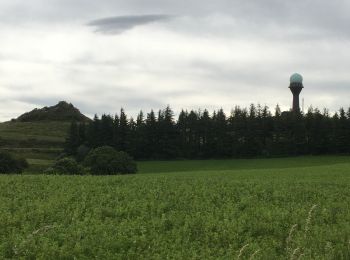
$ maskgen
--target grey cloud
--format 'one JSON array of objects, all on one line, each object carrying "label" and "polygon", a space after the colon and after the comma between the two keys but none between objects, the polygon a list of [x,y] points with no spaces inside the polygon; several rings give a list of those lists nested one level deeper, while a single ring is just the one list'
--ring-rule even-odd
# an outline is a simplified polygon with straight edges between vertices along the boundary
[{"label": "grey cloud", "polygon": [[[38,108],[46,106],[51,106],[56,104],[63,99],[64,99],[63,96],[60,100],[58,97],[46,97],[40,98],[32,96],[26,95],[28,96],[20,96],[14,99],[17,101],[30,104],[37,107]],[[69,102],[69,100],[67,100],[65,101]]]},{"label": "grey cloud", "polygon": [[95,27],[97,32],[105,33],[110,34],[117,34],[127,30],[129,30],[135,27],[151,23],[163,21],[171,19],[174,16],[166,15],[157,15],[153,14],[151,15],[139,15],[121,16],[105,18],[92,21],[87,24],[91,26]]},{"label": "grey cloud", "polygon": [[86,98],[86,96],[84,100],[80,100],[72,101],[73,104],[80,109],[81,112],[91,117],[95,114],[101,115],[104,114],[110,114],[112,115],[119,112],[121,108],[124,108],[128,116],[135,117],[140,110],[143,110],[143,112],[148,112],[152,109],[164,108],[165,106],[164,104],[153,98],[137,97],[125,98],[127,97],[118,98],[116,97],[108,99],[105,99],[103,103],[93,104]]},{"label": "grey cloud", "polygon": [[[180,0],[176,1],[170,0],[130,0],[126,1],[106,0],[95,1],[91,0],[52,0],[49,5],[46,0],[17,1],[11,0],[2,0],[0,4],[0,25],[8,23],[13,24],[23,23],[27,24],[32,22],[46,24],[54,22],[67,23],[88,21],[97,16],[102,17],[111,17],[116,15],[117,17],[92,21],[99,31],[109,33],[120,32],[138,25],[161,20],[167,17],[156,15],[137,15],[147,13],[175,13],[183,16],[202,17],[214,14],[220,16],[231,16],[237,20],[242,30],[248,31],[255,27],[254,32],[258,32],[272,25],[278,27],[274,34],[283,34],[285,30],[302,28],[301,37],[305,35],[324,35],[342,38],[350,38],[348,27],[350,20],[348,13],[350,2],[343,0],[306,0],[287,1],[273,0],[253,0],[249,1],[243,0],[219,0],[215,1],[205,0]],[[137,14],[134,16],[119,16],[124,14]],[[203,26],[199,23],[198,29],[202,30]]]},{"label": "grey cloud", "polygon": [[[151,109],[156,109],[165,107],[165,105],[161,102],[165,100],[155,97],[145,96],[142,90],[136,91],[127,87],[105,84],[98,89],[97,90],[95,85],[86,83],[82,91],[76,93],[75,99],[71,101],[74,104],[84,113],[91,116],[96,113],[100,115],[104,113],[109,114],[113,114],[119,112],[120,108],[124,108],[128,114],[134,116],[138,113],[140,109],[147,111]],[[97,95],[103,102],[95,99]],[[141,85],[139,89],[143,89]],[[103,89],[103,93],[101,93],[101,89]]]},{"label": "grey cloud", "polygon": [[[350,83],[347,78],[350,58],[348,54],[350,15],[350,2],[345,0],[300,0],[292,1],[270,0],[176,0],[99,0],[33,0],[29,1],[13,0],[0,0],[0,25],[1,43],[7,42],[0,52],[0,90],[6,90],[0,99],[3,110],[14,111],[16,107],[52,105],[61,99],[67,99],[89,115],[96,113],[115,113],[123,106],[129,115],[141,109],[147,111],[164,107],[166,103],[186,108],[190,106],[212,107],[232,98],[232,105],[238,102],[247,105],[251,102],[269,102],[273,104],[290,105],[290,94],[287,87],[290,74],[297,70],[305,76],[305,88],[302,93],[307,104],[335,109],[342,105],[348,106]],[[140,38],[141,47],[145,39],[148,45],[155,40],[168,41],[173,40],[175,44],[156,51],[128,46],[128,35],[124,38],[121,47],[115,47],[119,40],[85,32],[94,29],[101,33],[120,33],[135,27],[157,22],[166,23],[166,33],[161,32],[159,39]],[[64,63],[51,58],[50,51],[50,40],[41,46],[40,51],[31,53],[31,48],[26,52],[20,51],[28,37],[23,31],[33,35],[54,35],[61,32],[67,41],[66,51],[72,52],[72,59]],[[277,48],[270,53],[274,58],[262,62],[258,59],[249,62],[250,49],[257,57],[270,45]],[[229,44],[236,42],[253,43],[252,48],[237,50],[248,57],[235,60],[236,46]],[[49,94],[47,88],[51,84],[67,91]],[[85,51],[80,53],[70,43],[70,37],[77,41]],[[222,46],[227,49],[227,58],[219,58],[216,51]],[[289,54],[282,59],[278,59],[280,48]],[[200,49],[202,44],[209,46],[196,53],[193,47]],[[154,14],[180,14],[176,17]],[[152,64],[153,59],[161,60],[161,64]],[[43,81],[35,71],[42,71]],[[92,20],[99,17],[111,17],[106,19]],[[107,46],[102,53],[99,46]],[[42,94],[41,99],[35,98],[38,94]],[[7,118],[3,112],[0,118]],[[90,27],[85,28],[88,21]],[[153,36],[158,37],[157,31]]]}]

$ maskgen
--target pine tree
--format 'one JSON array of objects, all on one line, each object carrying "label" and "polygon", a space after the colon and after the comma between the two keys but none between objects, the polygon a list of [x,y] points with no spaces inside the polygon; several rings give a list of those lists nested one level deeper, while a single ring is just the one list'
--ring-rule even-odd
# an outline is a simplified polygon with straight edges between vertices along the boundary
[{"label": "pine tree", "polygon": [[146,122],[145,126],[146,146],[146,152],[145,150],[148,159],[157,159],[157,153],[159,146],[157,130],[157,123],[154,111],[152,109],[151,112],[147,114]]},{"label": "pine tree", "polygon": [[212,155],[211,145],[213,137],[212,134],[212,121],[209,114],[208,110],[205,109],[201,115],[199,119],[198,125],[198,129],[200,141],[200,150],[198,156],[198,157],[203,158],[210,158]]},{"label": "pine tree", "polygon": [[135,128],[132,140],[133,140],[133,144],[134,156],[137,159],[145,159],[149,156],[147,153],[147,145],[145,123],[144,116],[142,111],[140,111],[137,117],[136,121]]},{"label": "pine tree", "polygon": [[188,122],[188,112],[183,110],[181,110],[177,122],[177,129],[179,136],[180,143],[179,144],[179,156],[185,158],[190,158],[189,145],[189,138],[188,133],[189,129]]},{"label": "pine tree", "polygon": [[119,146],[121,142],[119,132],[120,120],[118,115],[116,114],[115,114],[113,122],[113,140],[111,146],[118,151],[120,150],[120,146]]},{"label": "pine tree", "polygon": [[78,125],[76,121],[72,121],[72,122],[69,129],[68,137],[66,138],[65,145],[65,153],[67,153],[69,155],[75,155],[78,147],[79,147],[80,143],[79,144],[80,139],[79,134],[79,129]]},{"label": "pine tree", "polygon": [[199,121],[199,114],[192,110],[191,110],[187,118],[187,138],[188,142],[187,145],[187,149],[188,157],[191,158],[198,158],[200,155],[200,136],[198,127]]},{"label": "pine tree", "polygon": [[174,114],[169,105],[163,111],[159,111],[158,116],[158,128],[159,148],[159,152],[158,156],[163,159],[177,158],[178,154],[178,137],[174,121]]},{"label": "pine tree", "polygon": [[344,109],[342,108],[340,108],[339,113],[339,119],[337,120],[336,129],[336,142],[337,152],[340,153],[345,153],[349,151],[348,145],[349,146],[350,145],[349,141],[348,122],[347,116]]},{"label": "pine tree", "polygon": [[103,114],[105,115],[102,115],[100,123],[99,134],[100,145],[102,146],[111,145],[113,141],[113,120],[111,116],[107,115]]},{"label": "pine tree", "polygon": [[129,134],[129,127],[127,117],[123,108],[122,108],[120,112],[119,125],[119,141],[118,146],[120,151],[128,152],[130,148],[129,143],[130,145]]},{"label": "pine tree", "polygon": [[85,122],[80,122],[82,123],[79,123],[78,127],[79,143],[80,145],[88,143],[87,142],[87,131]]},{"label": "pine tree", "polygon": [[211,117],[208,111],[181,111],[177,121],[174,120],[174,113],[168,105],[164,110],[159,110],[157,119],[152,109],[145,120],[141,110],[134,122],[133,118],[128,119],[123,109],[113,118],[108,115],[102,115],[100,120],[96,114],[93,120],[87,124],[72,122],[65,145],[65,151],[69,154],[74,155],[78,147],[83,144],[91,148],[95,148],[104,145],[110,145],[118,150],[125,151],[139,159],[212,158],[238,157],[275,156],[309,154],[350,153],[350,108],[346,111],[342,108],[331,118],[329,111],[325,109],[322,113],[317,109],[309,108],[306,114],[290,111],[283,113],[277,104],[273,117],[267,106],[251,104],[248,110],[236,107],[231,111],[231,115],[227,118],[223,110],[214,111]]},{"label": "pine tree", "polygon": [[227,131],[226,116],[223,110],[224,109],[219,109],[215,115],[213,119],[214,128],[215,142],[215,157],[221,158],[223,157],[227,157],[229,149],[228,150],[227,141],[228,143]]},{"label": "pine tree", "polygon": [[246,140],[244,148],[244,152],[243,155],[246,156],[251,157],[255,157],[261,154],[262,148],[262,144],[260,138],[259,139],[260,133],[259,124],[257,114],[257,110],[254,104],[251,104],[249,110],[249,117],[247,123],[247,129],[246,136],[245,140]]},{"label": "pine tree", "polygon": [[92,122],[90,122],[87,128],[87,138],[88,146],[92,148],[95,148],[100,146],[99,133],[100,125],[100,121],[97,115],[95,113],[95,115]]}]

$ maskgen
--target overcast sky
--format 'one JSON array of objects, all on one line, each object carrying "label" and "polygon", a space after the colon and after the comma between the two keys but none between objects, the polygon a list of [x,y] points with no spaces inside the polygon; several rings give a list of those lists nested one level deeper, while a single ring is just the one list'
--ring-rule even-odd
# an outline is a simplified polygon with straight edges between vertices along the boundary
[{"label": "overcast sky", "polygon": [[123,106],[128,115],[134,115],[141,109],[148,113],[150,109],[164,108],[168,103],[177,113],[181,109],[215,109],[222,108],[228,113],[236,104],[245,107],[252,103],[266,104],[273,110],[277,103],[286,111],[291,105],[291,94],[288,88],[290,75],[297,71],[304,76],[304,89],[301,95],[305,100],[305,106],[326,107],[333,111],[350,105],[350,0],[298,0],[294,1],[272,0],[71,0],[0,0],[0,121],[8,120],[36,107],[53,105],[62,99],[71,102],[87,115],[117,112]]}]

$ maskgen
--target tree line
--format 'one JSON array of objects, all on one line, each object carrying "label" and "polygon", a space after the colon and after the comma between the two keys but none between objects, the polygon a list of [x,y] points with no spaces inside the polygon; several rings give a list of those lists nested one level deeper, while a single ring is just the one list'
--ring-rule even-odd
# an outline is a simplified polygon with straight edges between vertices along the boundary
[{"label": "tree line", "polygon": [[70,155],[76,155],[89,149],[108,145],[119,151],[127,152],[135,158],[140,160],[157,159],[195,159],[218,158],[239,158],[328,154],[343,154],[350,153],[350,107],[347,111],[342,108],[332,116],[327,109],[323,110],[309,108],[305,114],[298,112],[281,112],[278,105],[272,113],[267,106],[256,105],[252,104],[249,108],[234,107],[230,115],[226,115],[222,109],[215,111],[211,114],[207,110],[201,111],[181,111],[175,121],[174,111],[168,106],[156,114],[153,110],[145,115],[141,110],[136,119],[128,118],[124,110],[114,116],[104,114],[100,118],[96,115],[90,123],[82,123],[72,122],[65,145],[65,151]]}]

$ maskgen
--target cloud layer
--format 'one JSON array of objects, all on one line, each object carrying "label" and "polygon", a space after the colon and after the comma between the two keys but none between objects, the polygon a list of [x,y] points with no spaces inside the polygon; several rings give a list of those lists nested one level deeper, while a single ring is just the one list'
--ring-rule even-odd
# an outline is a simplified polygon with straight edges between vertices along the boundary
[{"label": "cloud layer", "polygon": [[112,34],[116,34],[121,33],[127,30],[129,30],[137,26],[145,25],[151,23],[168,20],[172,17],[169,15],[156,15],[137,15],[121,16],[105,18],[91,21],[87,25],[95,27],[97,32]]},{"label": "cloud layer", "polygon": [[63,99],[72,102],[89,115],[96,113],[114,113],[123,107],[133,116],[141,109],[146,110],[161,108],[169,104],[177,111],[183,108],[203,108],[216,109],[222,107],[228,112],[235,105],[247,106],[252,102],[266,104],[272,108],[278,103],[285,109],[290,109],[291,96],[288,87],[290,73],[299,72],[305,77],[305,87],[302,93],[306,106],[329,107],[333,112],[341,106],[349,106],[350,86],[350,54],[348,50],[350,35],[348,28],[350,4],[344,0],[312,0],[291,2],[275,0],[219,0],[214,2],[207,0],[151,0],[147,1],[135,0],[124,1],[106,0],[97,1],[87,0],[53,0],[49,3],[44,0],[23,1],[19,0],[3,0],[0,4],[0,121],[7,120],[35,107],[47,105]]}]

